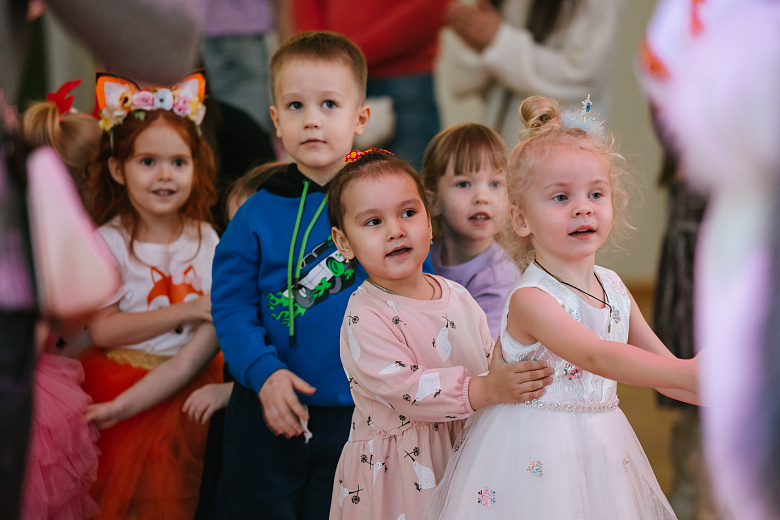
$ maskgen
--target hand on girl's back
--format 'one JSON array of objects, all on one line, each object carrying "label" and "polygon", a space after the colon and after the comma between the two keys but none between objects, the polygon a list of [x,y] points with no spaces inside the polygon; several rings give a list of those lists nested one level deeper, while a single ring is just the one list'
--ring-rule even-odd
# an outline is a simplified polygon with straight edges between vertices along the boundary
[{"label": "hand on girl's back", "polygon": [[492,364],[487,379],[489,391],[495,403],[503,403],[524,402],[539,398],[545,393],[544,387],[552,383],[553,369],[548,367],[544,361],[522,361],[514,363],[502,363],[497,361]]},{"label": "hand on girl's back", "polygon": [[[510,365],[515,367],[514,373],[515,383],[519,385],[512,394],[516,395],[519,390],[519,399],[511,399],[503,402],[526,402],[541,397],[544,393],[544,387],[552,383],[552,377],[554,370],[548,367],[545,362],[537,361],[521,361]],[[501,367],[509,365],[503,357],[500,337],[493,348],[490,366],[490,370],[501,370]]]}]

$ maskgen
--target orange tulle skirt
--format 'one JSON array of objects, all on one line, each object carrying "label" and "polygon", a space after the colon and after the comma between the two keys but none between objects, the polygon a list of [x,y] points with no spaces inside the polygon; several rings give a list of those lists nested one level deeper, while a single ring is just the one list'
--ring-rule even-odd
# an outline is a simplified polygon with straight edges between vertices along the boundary
[{"label": "orange tulle skirt", "polygon": [[[208,427],[191,421],[182,411],[183,404],[190,393],[204,385],[222,381],[222,358],[221,353],[184,388],[155,407],[101,431],[98,447],[101,452],[96,483],[92,488],[92,496],[98,502],[99,512],[95,519],[120,519],[191,520],[196,510]],[[109,359],[103,350],[92,348],[81,357],[85,372],[84,389],[96,403],[112,400],[148,373],[147,369]]]}]

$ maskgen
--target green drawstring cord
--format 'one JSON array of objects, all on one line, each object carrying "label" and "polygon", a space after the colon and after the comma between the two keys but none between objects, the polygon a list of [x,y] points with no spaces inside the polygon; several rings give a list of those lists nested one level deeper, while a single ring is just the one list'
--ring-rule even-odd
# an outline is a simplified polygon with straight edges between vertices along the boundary
[{"label": "green drawstring cord", "polygon": [[[292,265],[295,245],[305,204],[305,200],[310,182],[305,181],[294,229],[288,257],[287,276],[287,284],[289,315],[288,325],[289,331],[289,347],[293,348],[294,326],[294,298],[292,284]],[[309,235],[312,229],[324,208],[327,202],[327,196],[325,196],[308,226],[305,232],[299,252],[295,276],[298,281],[300,274],[302,261]]]}]

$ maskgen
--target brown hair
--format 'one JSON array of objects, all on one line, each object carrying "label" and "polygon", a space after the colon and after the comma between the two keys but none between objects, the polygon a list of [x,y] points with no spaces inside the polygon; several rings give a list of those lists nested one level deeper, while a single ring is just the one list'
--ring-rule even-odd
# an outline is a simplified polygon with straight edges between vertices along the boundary
[{"label": "brown hair", "polygon": [[323,61],[340,61],[352,71],[362,96],[360,103],[364,103],[367,81],[367,63],[362,51],[350,40],[346,37],[337,33],[328,31],[310,31],[299,34],[282,44],[274,53],[270,61],[270,80],[274,102],[276,101],[276,77],[284,64],[294,59],[307,59]]},{"label": "brown hair", "polygon": [[[604,159],[609,171],[613,213],[613,238],[633,229],[626,216],[628,197],[625,186],[626,162],[624,158],[614,151],[615,144],[613,136],[604,137],[577,127],[569,128],[560,121],[561,111],[558,102],[552,98],[533,96],[524,100],[519,109],[520,118],[526,127],[520,134],[521,141],[512,152],[507,170],[507,184],[509,203],[514,206],[522,207],[525,201],[525,196],[531,184],[537,165],[547,159],[562,148],[576,149],[590,152]],[[507,221],[497,239],[522,271],[530,264],[534,256],[533,247],[529,238],[518,236],[514,231],[512,223]]]},{"label": "brown hair", "polygon": [[[506,146],[499,134],[493,130],[483,125],[475,123],[466,123],[448,127],[437,134],[428,145],[425,152],[422,169],[422,183],[426,190],[438,197],[438,187],[440,179],[445,173],[448,165],[452,162],[453,170],[456,175],[466,172],[478,171],[483,165],[483,161],[487,159],[492,167],[497,171],[502,171],[506,169],[508,159]],[[433,221],[434,236],[440,236],[442,216],[438,216]]]},{"label": "brown hair", "polygon": [[387,153],[377,151],[373,151],[364,155],[354,162],[346,164],[329,183],[328,196],[328,216],[331,226],[343,230],[346,211],[346,205],[343,199],[343,193],[350,184],[361,179],[377,179],[389,175],[407,176],[413,179],[427,214],[430,215],[430,209],[419,174],[408,163]]},{"label": "brown hair", "polygon": [[249,197],[258,191],[260,187],[269,177],[278,172],[280,167],[289,164],[282,162],[270,162],[252,168],[234,181],[227,190],[227,194],[225,198],[225,208],[224,208],[226,220],[229,221],[228,208],[229,201],[233,198],[242,197]]},{"label": "brown hair", "polygon": [[90,162],[88,169],[89,177],[86,185],[90,203],[88,208],[91,216],[97,225],[103,225],[118,215],[122,220],[122,224],[129,232],[131,237],[130,246],[131,252],[138,226],[139,216],[129,199],[126,188],[114,180],[109,170],[109,159],[113,158],[123,164],[134,156],[135,141],[141,133],[154,123],[161,120],[174,129],[189,147],[193,158],[193,180],[190,196],[180,210],[180,216],[183,222],[192,220],[212,222],[210,209],[217,199],[215,185],[216,169],[212,151],[206,140],[201,137],[194,122],[186,117],[181,117],[167,110],[142,111],[143,117],[136,117],[136,113],[129,114],[122,123],[103,135],[98,156]]},{"label": "brown hair", "polygon": [[24,113],[21,121],[22,134],[26,142],[32,147],[49,146],[54,148],[67,166],[78,190],[82,192],[86,178],[86,165],[97,155],[102,133],[99,127],[98,120],[90,114],[75,112],[60,113],[55,103],[45,101],[32,104]]}]

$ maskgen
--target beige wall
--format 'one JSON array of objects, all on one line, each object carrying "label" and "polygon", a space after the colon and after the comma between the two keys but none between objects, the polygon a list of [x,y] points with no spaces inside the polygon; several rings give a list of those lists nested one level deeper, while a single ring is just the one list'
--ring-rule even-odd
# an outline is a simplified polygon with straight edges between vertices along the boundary
[{"label": "beige wall", "polygon": [[[634,75],[634,59],[646,25],[656,2],[626,2],[620,40],[616,53],[615,75],[613,87],[613,97],[608,128],[615,133],[619,141],[621,152],[628,161],[638,196],[631,198],[631,212],[637,230],[631,238],[620,243],[622,250],[611,253],[604,253],[598,262],[613,269],[630,285],[644,285],[654,283],[661,238],[665,220],[665,194],[655,185],[660,163],[660,151],[650,123],[648,107]],[[437,85],[437,92],[442,108],[442,118],[444,126],[462,122],[481,120],[481,104],[478,99],[456,100],[449,96],[440,79]],[[446,32],[443,36],[443,45],[447,45],[453,35]]]}]

